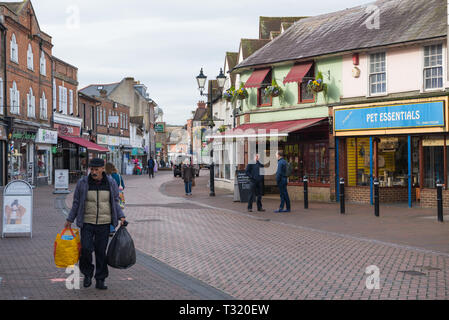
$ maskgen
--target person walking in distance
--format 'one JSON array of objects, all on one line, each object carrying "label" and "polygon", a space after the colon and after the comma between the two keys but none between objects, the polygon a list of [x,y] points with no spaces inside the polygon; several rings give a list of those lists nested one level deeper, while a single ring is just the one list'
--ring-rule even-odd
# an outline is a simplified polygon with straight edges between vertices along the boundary
[{"label": "person walking in distance", "polygon": [[186,196],[191,196],[192,194],[192,186],[194,178],[194,171],[192,166],[191,163],[187,163],[187,164],[182,165],[181,174],[182,178],[184,181]]},{"label": "person walking in distance", "polygon": [[262,200],[264,181],[264,176],[260,172],[263,165],[259,161],[259,154],[255,154],[255,163],[253,164],[249,163],[246,169],[246,174],[250,180],[251,191],[248,203],[248,212],[252,212],[253,203],[255,199],[257,203],[257,208],[258,212],[263,212],[265,211],[262,206]]},{"label": "person walking in distance", "polygon": [[153,158],[154,157],[150,157],[150,159],[148,161],[148,168],[149,176],[150,178],[154,178],[154,174],[155,162]]},{"label": "person walking in distance", "polygon": [[[291,212],[291,205],[289,196],[287,188],[288,183],[287,168],[287,163],[285,159],[284,160],[284,155],[283,151],[278,151],[277,155],[278,161],[278,166],[276,174],[276,179],[280,194],[281,203],[280,204],[280,209],[275,211],[275,213]],[[284,210],[284,206],[286,206],[286,210]]]},{"label": "person walking in distance", "polygon": [[[81,230],[81,243],[80,270],[84,277],[84,287],[87,288],[91,286],[93,277],[95,276],[97,289],[106,290],[105,280],[109,275],[108,271],[106,251],[109,239],[110,225],[117,227],[120,219],[121,226],[125,224],[125,216],[119,204],[119,190],[117,185],[113,178],[106,175],[104,160],[96,158],[91,160],[89,164],[90,172],[89,176],[80,179],[75,190],[72,207],[65,224],[65,228],[71,228],[71,225],[76,219],[77,225]],[[95,267],[92,263],[92,253],[95,252]]]}]

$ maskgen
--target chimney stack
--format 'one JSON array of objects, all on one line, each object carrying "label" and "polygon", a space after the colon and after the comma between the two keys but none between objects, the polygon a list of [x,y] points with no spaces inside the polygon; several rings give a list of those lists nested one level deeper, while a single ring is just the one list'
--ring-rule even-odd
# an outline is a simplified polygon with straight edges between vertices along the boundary
[{"label": "chimney stack", "polygon": [[201,109],[206,109],[206,103],[203,101],[199,101],[198,104],[198,108]]}]

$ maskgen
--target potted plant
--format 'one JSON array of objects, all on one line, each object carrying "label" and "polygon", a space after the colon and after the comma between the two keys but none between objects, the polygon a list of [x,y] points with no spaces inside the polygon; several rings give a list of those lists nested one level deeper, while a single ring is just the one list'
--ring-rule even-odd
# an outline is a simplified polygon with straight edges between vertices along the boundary
[{"label": "potted plant", "polygon": [[277,83],[275,79],[272,80],[272,85],[265,88],[265,95],[273,97],[278,97],[282,95],[283,94],[283,90],[282,89]]},{"label": "potted plant", "polygon": [[220,133],[224,133],[226,131],[227,127],[224,125],[223,125],[219,127],[218,130]]},{"label": "potted plant", "polygon": [[320,92],[322,92],[325,94],[327,94],[327,84],[325,84],[323,80],[323,76],[321,72],[318,72],[318,74],[315,80],[309,80],[307,87],[308,91],[314,94],[315,95]]}]

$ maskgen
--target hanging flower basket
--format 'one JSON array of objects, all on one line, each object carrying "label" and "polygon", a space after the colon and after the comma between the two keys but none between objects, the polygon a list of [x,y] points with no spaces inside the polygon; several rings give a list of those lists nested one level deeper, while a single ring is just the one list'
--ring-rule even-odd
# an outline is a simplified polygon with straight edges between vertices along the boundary
[{"label": "hanging flower basket", "polygon": [[248,91],[244,88],[244,84],[242,83],[239,89],[235,91],[235,96],[237,100],[244,100],[248,98],[249,96]]},{"label": "hanging flower basket", "polygon": [[314,94],[316,94],[320,92],[322,92],[326,93],[327,91],[327,84],[324,83],[322,74],[323,73],[319,72],[315,80],[309,80],[307,87],[308,91]]},{"label": "hanging flower basket", "polygon": [[265,95],[273,97],[278,97],[282,95],[283,94],[283,90],[282,89],[277,83],[275,79],[273,79],[272,84],[272,85],[265,88]]},{"label": "hanging flower basket", "polygon": [[224,100],[230,102],[233,100],[235,92],[235,90],[233,87],[229,89],[224,92],[223,97]]}]

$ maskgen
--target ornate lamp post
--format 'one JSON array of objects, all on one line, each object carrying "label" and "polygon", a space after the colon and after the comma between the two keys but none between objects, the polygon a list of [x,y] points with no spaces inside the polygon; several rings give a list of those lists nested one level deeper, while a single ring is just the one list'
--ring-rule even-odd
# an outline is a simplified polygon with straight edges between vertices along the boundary
[{"label": "ornate lamp post", "polygon": [[[220,73],[216,79],[218,84],[219,90],[219,94],[214,97],[212,88],[209,93],[204,93],[205,87],[207,80],[207,76],[205,76],[203,72],[203,68],[201,68],[200,74],[196,77],[199,91],[201,96],[207,96],[207,105],[210,112],[209,126],[212,131],[215,126],[213,112],[213,103],[220,98],[221,98],[223,89],[226,81],[226,77],[224,74],[222,69],[220,69]],[[215,189],[214,185],[215,173],[215,165],[213,159],[213,148],[212,146],[210,156],[211,160],[210,169],[210,196],[213,197],[215,196]]]}]

